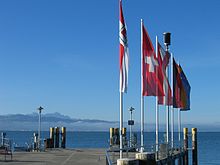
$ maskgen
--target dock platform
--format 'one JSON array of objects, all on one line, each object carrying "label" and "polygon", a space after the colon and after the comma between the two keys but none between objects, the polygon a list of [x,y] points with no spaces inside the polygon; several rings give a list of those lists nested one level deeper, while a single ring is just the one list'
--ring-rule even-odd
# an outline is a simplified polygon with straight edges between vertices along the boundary
[{"label": "dock platform", "polygon": [[5,161],[3,156],[0,155],[0,164],[3,165],[74,165],[72,164],[81,165],[89,164],[92,165],[102,165],[106,163],[105,153],[105,149],[51,149],[53,150],[48,150],[44,152],[14,152],[13,154],[13,158],[12,160],[8,157],[6,161]]}]

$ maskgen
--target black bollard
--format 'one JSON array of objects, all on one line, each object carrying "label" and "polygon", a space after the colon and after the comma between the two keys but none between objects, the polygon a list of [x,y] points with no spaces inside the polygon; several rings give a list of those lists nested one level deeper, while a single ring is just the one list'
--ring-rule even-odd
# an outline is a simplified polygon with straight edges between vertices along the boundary
[{"label": "black bollard", "polygon": [[197,152],[198,154],[197,149],[197,128],[192,128],[192,165],[198,165],[198,157]]}]

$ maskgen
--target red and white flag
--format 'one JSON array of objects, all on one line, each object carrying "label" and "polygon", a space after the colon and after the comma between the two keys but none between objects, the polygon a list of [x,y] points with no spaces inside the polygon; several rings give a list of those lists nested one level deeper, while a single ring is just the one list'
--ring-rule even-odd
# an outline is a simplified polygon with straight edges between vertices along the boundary
[{"label": "red and white flag", "polygon": [[160,76],[157,76],[156,72],[161,73],[161,67],[158,63],[155,52],[153,46],[153,45],[147,32],[143,24],[142,29],[142,85],[143,83],[142,94],[144,96],[164,96],[163,86],[163,82]]},{"label": "red and white flag", "polygon": [[119,54],[120,72],[120,84],[119,91],[125,93],[127,92],[128,82],[128,65],[129,61],[128,46],[127,33],[124,19],[123,15],[122,6],[122,1],[120,0],[119,8],[120,12],[119,25],[119,34],[120,50]]},{"label": "red and white flag", "polygon": [[169,52],[166,52],[159,43],[157,43],[158,45],[158,62],[160,66],[161,64],[162,71],[161,75],[158,75],[162,77],[163,81],[163,90],[165,95],[163,96],[159,96],[158,99],[158,104],[167,105],[172,105],[172,94],[171,89],[168,78],[166,74],[166,69],[169,63],[170,56]]}]

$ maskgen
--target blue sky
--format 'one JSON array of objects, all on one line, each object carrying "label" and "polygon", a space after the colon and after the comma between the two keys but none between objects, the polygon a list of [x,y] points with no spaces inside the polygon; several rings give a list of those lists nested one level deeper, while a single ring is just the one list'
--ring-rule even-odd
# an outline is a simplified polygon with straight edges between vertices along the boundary
[{"label": "blue sky", "polygon": [[[113,120],[119,120],[119,69],[118,10],[118,0],[87,0],[83,1],[77,0],[72,1],[44,0],[9,0],[0,2],[0,114],[29,113],[36,112],[36,107],[43,106],[47,113],[59,112],[75,118],[83,118]],[[123,5],[124,15],[127,26],[128,40],[130,55],[130,63],[128,92],[124,97],[124,119],[128,120],[128,108],[131,106],[135,107],[135,119],[140,121],[140,19],[142,19],[154,44],[156,34],[162,43],[162,33],[168,31],[172,33],[170,50],[181,64],[187,76],[192,88],[191,95],[191,111],[183,113],[183,121],[188,123],[212,123],[219,122],[220,110],[220,100],[218,95],[220,91],[219,83],[220,59],[219,51],[220,37],[220,25],[219,21],[220,15],[220,1],[216,0],[208,1],[191,0],[181,1],[170,0],[164,1],[154,1],[138,0],[134,1],[124,0]],[[154,122],[155,116],[155,98],[149,96],[146,100],[145,122]],[[162,123],[165,117],[164,107],[161,107],[160,117]]]}]

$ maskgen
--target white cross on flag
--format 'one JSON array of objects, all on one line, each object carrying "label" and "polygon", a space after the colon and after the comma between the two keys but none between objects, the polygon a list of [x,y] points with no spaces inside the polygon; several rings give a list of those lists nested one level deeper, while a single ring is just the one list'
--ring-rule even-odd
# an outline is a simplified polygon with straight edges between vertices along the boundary
[{"label": "white cross on flag", "polygon": [[120,84],[119,91],[125,93],[127,92],[128,80],[128,64],[129,60],[128,51],[128,46],[127,35],[125,23],[123,15],[122,7],[122,3],[120,0],[120,10],[119,31],[120,51],[119,57],[120,69]]},{"label": "white cross on flag", "polygon": [[164,96],[163,88],[163,84],[162,77],[156,75],[158,74],[155,73],[159,73],[163,72],[160,70],[162,69],[160,65],[158,65],[158,61],[151,41],[146,30],[143,24],[142,29],[142,57],[143,61],[142,66],[142,85],[143,83],[142,94],[144,96]]}]

